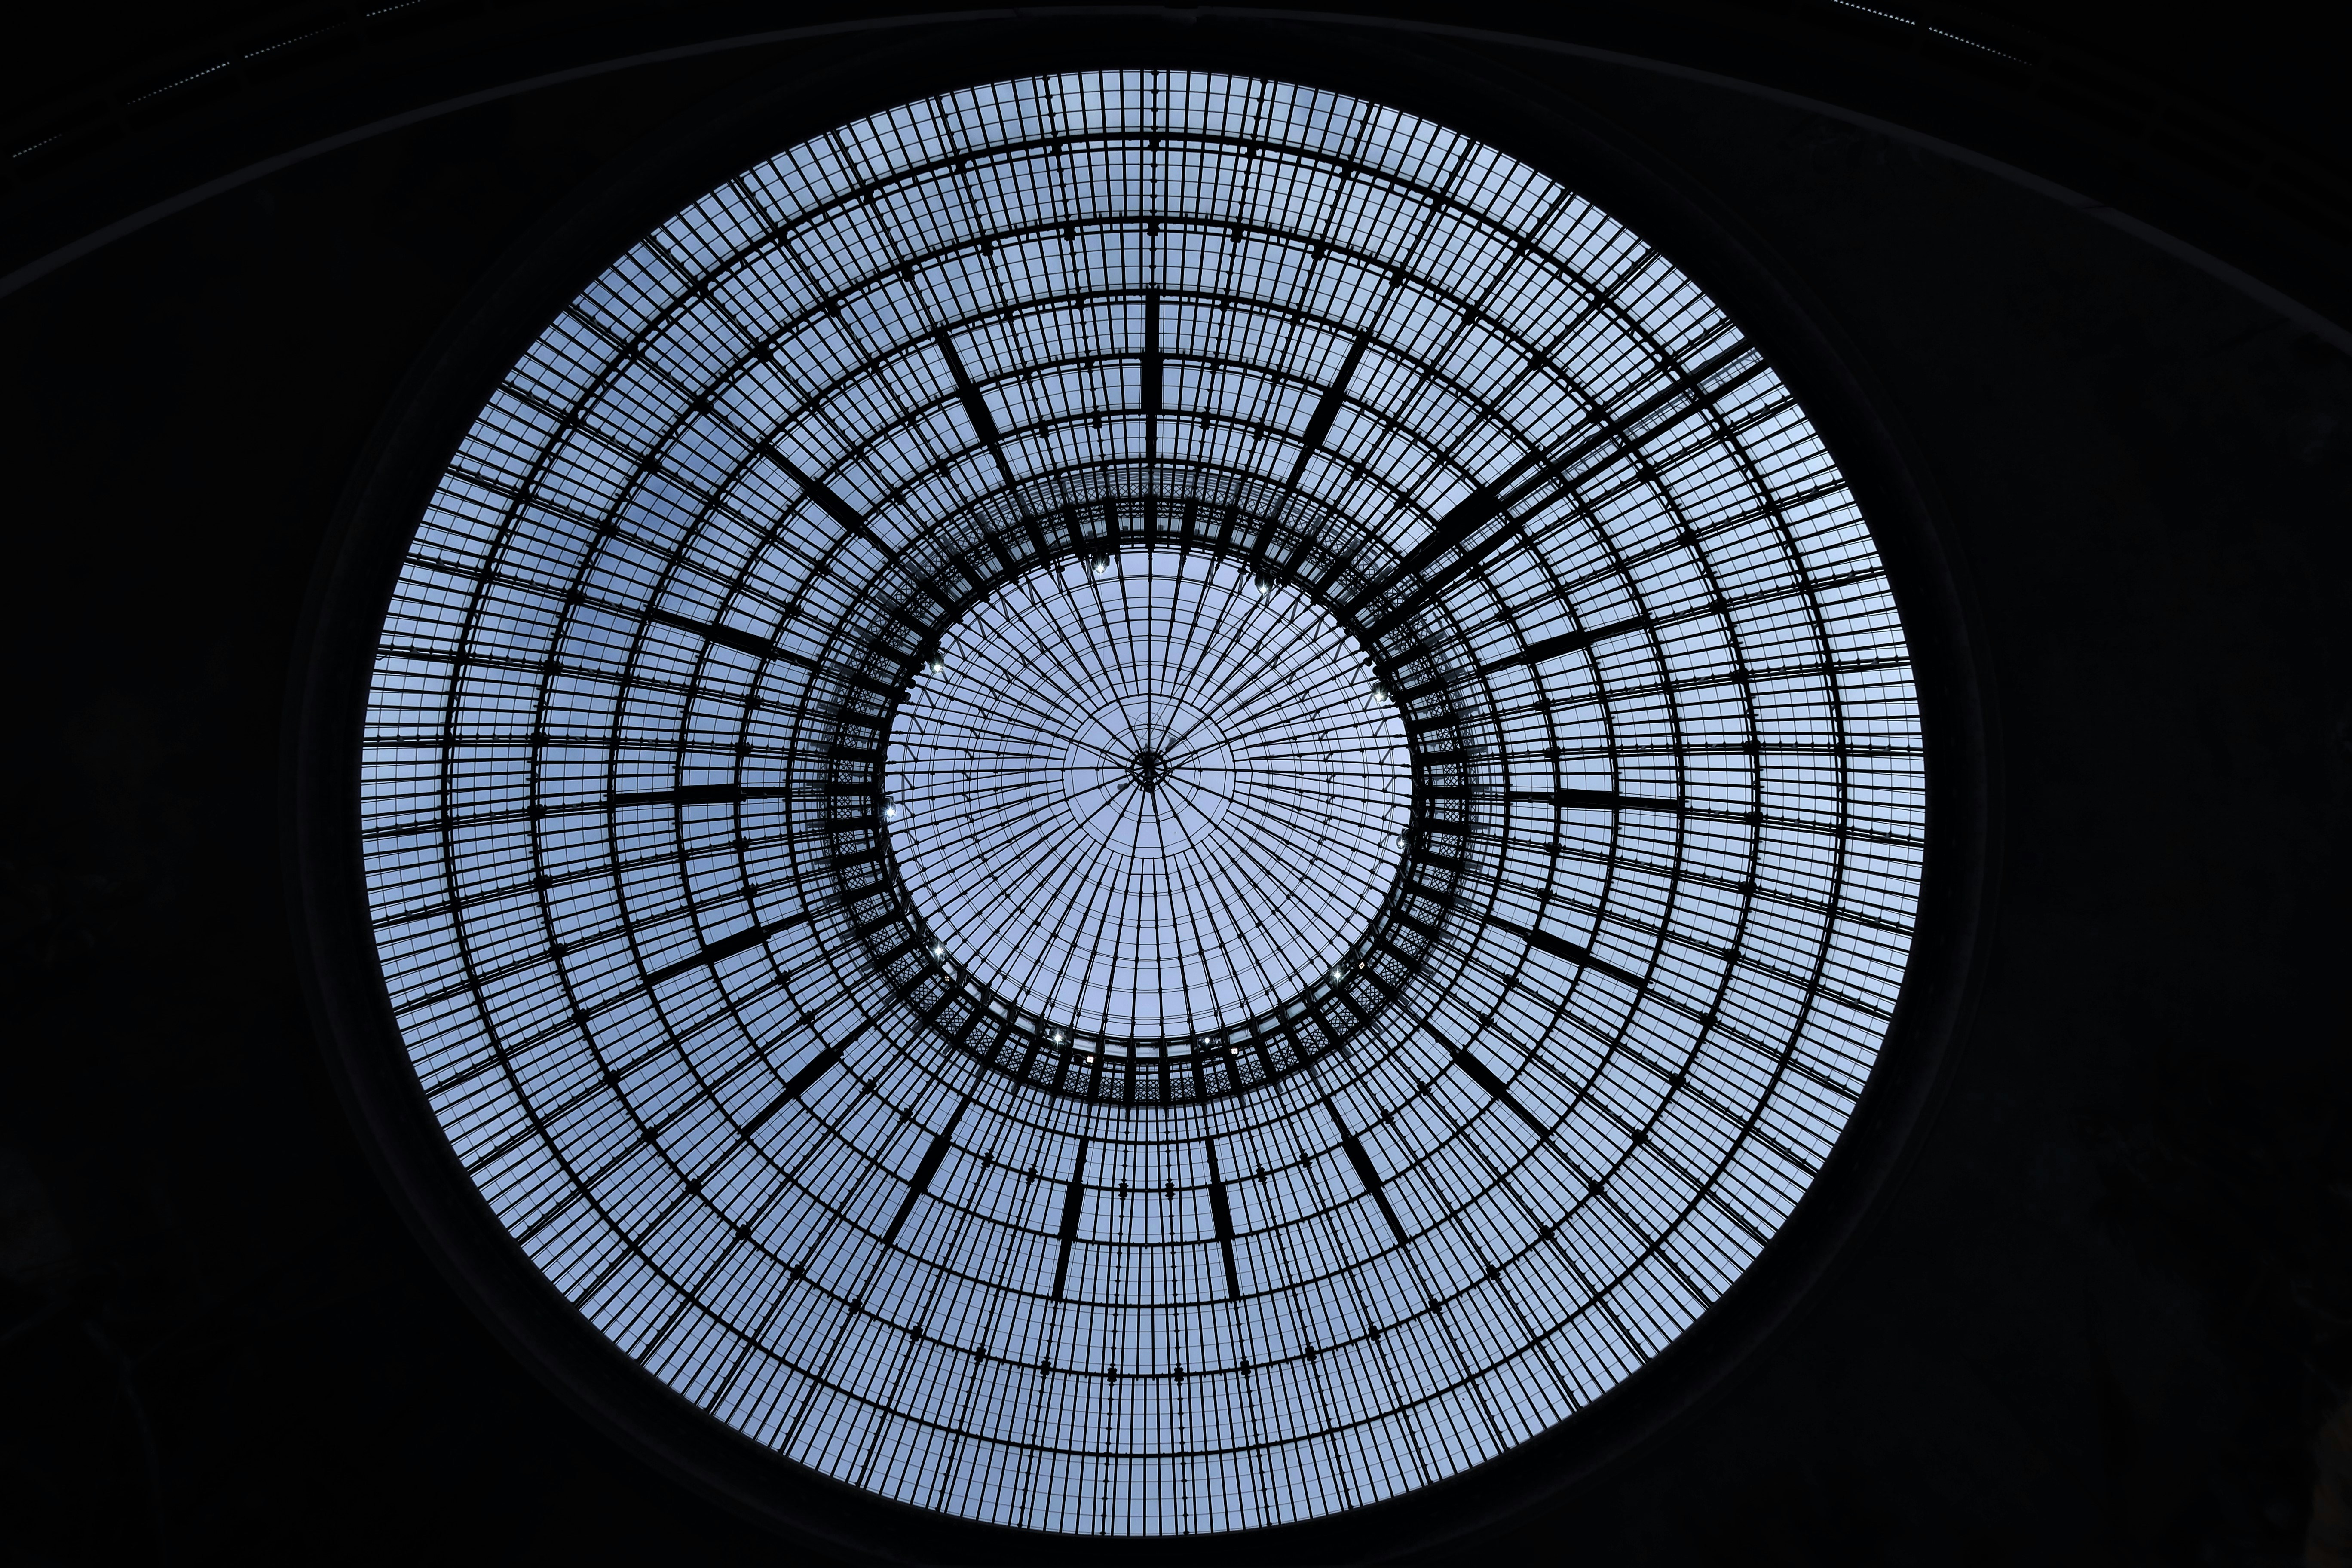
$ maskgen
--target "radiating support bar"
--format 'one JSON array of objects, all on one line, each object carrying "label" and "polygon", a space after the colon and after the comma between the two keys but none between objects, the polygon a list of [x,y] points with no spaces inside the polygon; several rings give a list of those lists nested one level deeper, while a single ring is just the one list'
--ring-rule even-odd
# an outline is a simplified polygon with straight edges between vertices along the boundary
[{"label": "radiating support bar", "polygon": [[1564,788],[1546,791],[1509,791],[1506,798],[1514,802],[1550,805],[1561,808],[1622,811],[1644,810],[1678,816],[1683,809],[1683,802],[1672,798],[1632,796],[1606,791]]},{"label": "radiating support bar", "polygon": [[1141,400],[1145,419],[1147,461],[1156,462],[1159,456],[1159,424],[1164,403],[1164,357],[1160,338],[1161,297],[1158,289],[1148,289],[1144,294],[1145,340],[1141,363]]},{"label": "radiating support bar", "polygon": [[717,646],[725,647],[763,660],[782,659],[813,669],[814,662],[799,655],[787,653],[770,640],[728,626],[702,622],[664,609],[655,608],[646,611],[646,618],[653,623],[689,633]]},{"label": "radiating support bar", "polygon": [[[1593,420],[1601,429],[1544,464],[1514,490],[1504,487],[1506,505],[1525,500],[1543,485],[1571,474],[1589,458],[1612,446],[1628,454],[1638,451],[1642,443],[1708,406],[1766,370],[1765,361],[1755,348],[1743,339],[1675,377],[1674,383],[1622,414],[1598,413]],[[1711,386],[1705,384],[1718,374],[1725,378]]]},{"label": "radiating support bar", "polygon": [[1083,1209],[1085,1191],[1084,1177],[1089,1141],[1082,1136],[1079,1142],[1067,1187],[1059,1232],[1059,1247],[1052,1294],[1055,1300],[1063,1300],[1072,1247]]},{"label": "radiating support bar", "polygon": [[854,1035],[822,1050],[788,1080],[782,1090],[743,1126],[742,1131],[746,1136],[756,1131],[787,1106],[798,1100],[820,1079],[841,1060],[845,1047],[858,1036]]},{"label": "radiating support bar", "polygon": [[694,954],[664,966],[646,976],[648,985],[671,979],[701,966],[755,949],[774,936],[805,922],[809,916],[803,911],[768,925],[751,928],[710,944]]},{"label": "radiating support bar", "polygon": [[1213,1225],[1222,1253],[1230,1300],[1238,1300],[1240,1294],[1234,1244],[1234,1234],[1227,1187],[1220,1170],[1213,1139],[1204,1140],[1210,1173],[1209,1194]]},{"label": "radiating support bar", "polygon": [[[1457,548],[1471,533],[1501,515],[1504,504],[1497,492],[1499,485],[1478,487],[1442,515],[1433,525],[1431,534],[1408,555],[1390,581],[1420,571],[1450,550]],[[1387,587],[1387,584],[1377,584],[1365,597],[1370,597]]]},{"label": "radiating support bar", "polygon": [[1003,450],[1001,433],[975,383],[970,375],[950,335],[944,329],[935,333],[933,338],[949,368],[967,418],[978,437],[988,447],[1008,485],[1015,481]]},{"label": "radiating support bar", "polygon": [[[1378,620],[1366,628],[1365,635],[1376,641],[1404,622],[1421,605],[1439,594],[1456,578],[1477,567],[1484,560],[1519,535],[1513,527],[1501,528],[1477,545],[1465,548],[1447,565],[1426,577]],[[1372,596],[1370,593],[1358,600],[1360,604]],[[1466,537],[1468,527],[1460,531]]]},{"label": "radiating support bar", "polygon": [[1454,1065],[1496,1101],[1513,1112],[1540,1138],[1549,1138],[1551,1130],[1509,1090],[1497,1075],[1466,1049],[1449,1040],[1433,1027],[1424,1022],[1423,1030],[1446,1049]]},{"label": "radiating support bar", "polygon": [[1631,972],[1597,957],[1587,949],[1545,931],[1525,928],[1489,913],[1486,923],[1518,937],[1531,947],[1607,975],[1634,989],[1645,988],[1646,981]]},{"label": "radiating support bar", "polygon": [[625,793],[614,795],[611,804],[615,806],[635,805],[734,805],[748,799],[785,798],[791,792],[786,785],[747,785],[737,783],[679,786],[667,790]]},{"label": "radiating support bar", "polygon": [[[1531,666],[1597,645],[1601,642],[1650,628],[1652,622],[1648,616],[1638,616],[1625,620],[1559,635],[1539,640],[1517,653],[1477,667],[1475,673],[1482,676],[1522,666]],[[1471,673],[1467,669],[1444,673],[1432,679],[1402,689],[1399,695],[1409,701],[1433,689],[1458,684]]]},{"label": "radiating support bar", "polygon": [[1409,1244],[1407,1236],[1385,1192],[1383,1182],[1358,1138],[1341,1120],[1334,1104],[1327,1099],[1324,1103],[1328,1113],[1339,1136],[1340,1142],[1364,1188],[1374,1200],[1400,1247]]},{"label": "radiating support bar", "polygon": [[876,534],[863,514],[828,487],[804,471],[772,446],[763,443],[758,450],[782,469],[811,500],[845,529],[895,561],[897,553]]},{"label": "radiating support bar", "polygon": [[882,1246],[893,1245],[919,1199],[929,1188],[951,1145],[952,1134],[970,1101],[967,1098],[961,1100],[945,1125],[936,1135],[919,1164],[901,1204],[882,1238]]},{"label": "radiating support bar", "polygon": [[[1570,478],[1586,459],[1611,447],[1629,455],[1639,451],[1642,443],[1706,407],[1763,372],[1766,364],[1752,345],[1740,341],[1622,415],[1596,414],[1590,422],[1601,425],[1599,431],[1553,457],[1530,450],[1496,479],[1479,487],[1438,520],[1429,537],[1406,556],[1392,574],[1358,596],[1358,605],[1370,602],[1405,579],[1427,569],[1449,551],[1458,549],[1479,529],[1503,516],[1508,508],[1529,499],[1545,485]],[[1423,584],[1371,629],[1375,637],[1403,617],[1416,603],[1466,563],[1458,561],[1444,576]],[[1710,387],[1706,381],[1720,374],[1725,378]]]},{"label": "radiating support bar", "polygon": [[1322,395],[1301,437],[1300,448],[1286,482],[1296,487],[1313,454],[1321,447],[1343,403],[1349,386],[1370,338],[1369,331],[1358,335],[1331,383]]},{"label": "radiating support bar", "polygon": [[1528,646],[1523,654],[1488,665],[1486,669],[1494,670],[1522,663],[1532,665],[1592,647],[1603,641],[1646,629],[1652,625],[1648,616],[1638,616],[1624,620],[1541,639]]}]

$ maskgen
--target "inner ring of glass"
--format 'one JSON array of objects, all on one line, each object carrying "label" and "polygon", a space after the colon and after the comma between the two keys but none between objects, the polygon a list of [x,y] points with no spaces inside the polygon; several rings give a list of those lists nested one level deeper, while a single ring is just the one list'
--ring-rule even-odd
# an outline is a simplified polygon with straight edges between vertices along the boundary
[{"label": "inner ring of glass", "polygon": [[975,606],[942,637],[896,715],[886,785],[892,851],[915,907],[950,959],[1004,1001],[1053,1027],[1150,1046],[1231,1027],[1297,995],[1359,944],[1395,883],[1412,793],[1402,719],[1361,647],[1331,614],[1292,584],[1252,578],[1244,562],[1168,546],[1067,559],[1017,578]]}]

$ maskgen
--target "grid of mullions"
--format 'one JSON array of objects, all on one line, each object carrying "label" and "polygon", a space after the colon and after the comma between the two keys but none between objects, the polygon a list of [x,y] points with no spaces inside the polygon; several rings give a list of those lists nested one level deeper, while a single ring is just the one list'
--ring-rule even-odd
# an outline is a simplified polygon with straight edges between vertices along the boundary
[{"label": "grid of mullions", "polygon": [[[1900,622],[1862,519],[1804,414],[1700,289],[1606,214],[1488,148],[1374,104],[1231,77],[1111,73],[1006,83],[907,107],[780,153],[658,228],[553,322],[482,411],[424,515],[385,621],[368,718],[361,816],[380,959],[412,1061],[455,1150],[528,1254],[615,1344],[700,1407],[792,1459],[911,1504],[1031,1529],[1129,1534],[1236,1530],[1344,1510],[1454,1474],[1574,1415],[1686,1330],[1781,1226],[1838,1137],[1883,1042],[1908,953],[1925,832],[1920,734]],[[1440,628],[1460,655],[1451,699],[1485,715],[1464,879],[1428,961],[1344,1048],[1247,1093],[1180,1106],[1092,1105],[992,1072],[887,1005],[818,907],[791,791],[811,667],[893,551],[1011,484],[1145,458],[1268,482],[1382,529],[1415,574],[1359,616]]]}]

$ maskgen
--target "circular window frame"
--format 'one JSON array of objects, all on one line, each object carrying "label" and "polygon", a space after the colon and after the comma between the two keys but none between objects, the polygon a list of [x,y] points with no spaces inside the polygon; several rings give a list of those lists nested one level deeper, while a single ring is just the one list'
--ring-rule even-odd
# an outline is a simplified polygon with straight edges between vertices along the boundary
[{"label": "circular window frame", "polygon": [[[938,926],[908,877],[905,850],[893,841],[887,875],[909,930],[904,936],[859,937],[877,964],[894,943],[945,944],[933,950],[955,960],[961,979],[1004,1026],[993,1043],[946,1037],[953,1047],[1038,1090],[1090,1104],[1171,1105],[1225,1098],[1279,1081],[1360,1033],[1324,1013],[1339,1027],[1314,1040],[1283,1025],[1303,1006],[1317,1009],[1379,954],[1411,963],[1433,944],[1433,937],[1398,919],[1412,882],[1450,890],[1455,879],[1423,862],[1434,836],[1408,819],[1396,825],[1405,850],[1369,871],[1372,910],[1342,948],[1302,966],[1288,984],[1201,1028],[1150,1036],[1087,1026],[987,980],[977,963]],[[1188,536],[1180,518],[1164,537],[1108,533],[1108,547],[1071,544],[1047,553],[1043,563],[1003,574],[955,608],[958,618],[1005,588],[1093,563],[1102,572],[1132,555],[1210,563],[1281,588],[1328,621],[1381,683],[1394,681],[1393,662],[1364,648],[1358,629],[1324,587],[1266,562],[1265,554]],[[898,797],[887,789],[902,741],[897,726],[915,696],[911,689],[892,700],[874,776],[876,794],[888,807]],[[1399,773],[1410,811],[1417,754],[1393,706],[1397,746],[1413,759]],[[1424,731],[1450,739],[1460,727],[1448,716],[1425,722]],[[960,621],[933,630],[924,646],[936,649]],[[1279,515],[1250,519],[1270,533],[1283,525]],[[1309,510],[1307,498],[1292,497],[1288,514]],[[1230,521],[1239,521],[1243,509],[1232,504]]]},{"label": "circular window frame", "polygon": [[[1927,748],[1927,845],[1912,956],[1879,1063],[1822,1172],[1743,1278],[1681,1337],[1595,1404],[1536,1438],[1448,1479],[1346,1512],[1217,1538],[1237,1561],[1388,1560],[1453,1551],[1586,1485],[1693,1410],[1796,1312],[1875,1212],[1933,1106],[1969,999],[1994,836],[1989,701],[1976,669],[1966,596],[1940,542],[1932,500],[1875,391],[1800,283],[1701,190],[1550,88],[1475,53],[1300,24],[1045,19],[942,26],[918,38],[835,45],[738,90],[617,162],[515,246],[447,321],[393,399],[342,497],[310,595],[289,692],[286,771],[289,891],[306,984],[334,1077],[369,1156],[430,1255],[520,1360],[593,1423],[677,1479],[808,1548],[855,1559],[1051,1562],[1101,1550],[1097,1540],[975,1523],[893,1502],[792,1464],[710,1418],[617,1351],[533,1266],[459,1166],[411,1068],[373,952],[358,831],[359,738],[378,628],[415,518],[475,412],[518,354],[587,280],[688,201],[776,149],[893,105],[1007,77],[1107,67],[1198,68],[1276,78],[1389,104],[1486,142],[1588,196],[1689,272],[1764,350],[1801,401],[1863,507],[1905,622]],[[1120,1549],[1147,1560],[1193,1555],[1199,1543],[1176,1536],[1120,1538]]]}]

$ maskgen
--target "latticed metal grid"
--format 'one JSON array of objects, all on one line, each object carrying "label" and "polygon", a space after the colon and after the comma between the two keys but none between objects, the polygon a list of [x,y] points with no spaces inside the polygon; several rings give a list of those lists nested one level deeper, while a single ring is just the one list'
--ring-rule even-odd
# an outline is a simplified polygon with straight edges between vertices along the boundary
[{"label": "latticed metal grid", "polygon": [[[424,514],[385,620],[368,716],[362,810],[373,919],[389,994],[425,1095],[485,1198],[550,1279],[623,1351],[719,1420],[815,1469],[914,1504],[1018,1527],[1130,1534],[1230,1530],[1327,1514],[1455,1473],[1567,1418],[1657,1353],[1719,1298],[1790,1214],[1841,1131],[1885,1039],[1914,924],[1925,826],[1921,738],[1902,627],[1859,510],[1801,408],[1720,309],[1638,237],[1551,180],[1460,135],[1380,106],[1276,83],[1205,75],[1109,72],[997,84],[858,121],[745,172],[636,245],[552,322],[485,405]],[[1033,736],[1079,737],[1115,703],[1055,702],[1057,671],[1171,667],[1160,626],[1233,615],[1188,671],[1280,662],[1299,752],[1258,760],[1266,812],[1288,812],[1249,889],[1183,869],[1148,871],[1223,934],[1094,907],[988,858],[1021,801],[1155,797],[1174,755],[1123,708],[1091,743],[1123,781],[1043,777]],[[1192,781],[1241,809],[1244,759]],[[1135,837],[1095,864],[1148,876]]]},{"label": "latticed metal grid", "polygon": [[1204,551],[1170,545],[1069,559],[1009,584],[950,630],[899,710],[886,795],[894,858],[940,948],[1039,1021],[1137,1050],[1178,1050],[1295,999],[1349,955],[1396,882],[1412,793],[1401,714],[1339,622],[1297,592]]}]

